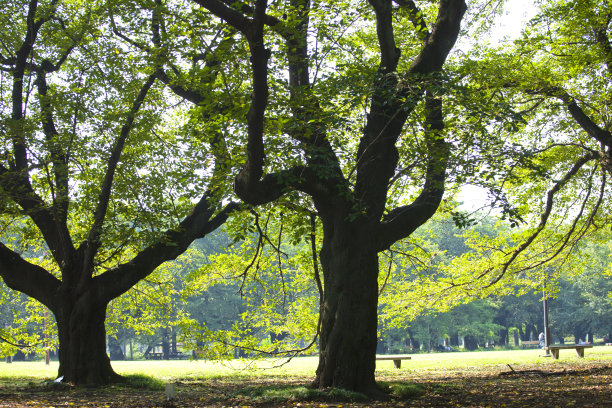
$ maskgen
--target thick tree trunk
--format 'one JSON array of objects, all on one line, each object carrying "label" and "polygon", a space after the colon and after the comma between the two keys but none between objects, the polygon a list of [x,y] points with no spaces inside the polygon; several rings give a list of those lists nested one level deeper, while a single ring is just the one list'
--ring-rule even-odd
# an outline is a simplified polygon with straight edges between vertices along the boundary
[{"label": "thick tree trunk", "polygon": [[518,347],[519,345],[519,335],[518,331],[515,331],[513,335],[514,345],[514,346]]},{"label": "thick tree trunk", "polygon": [[459,345],[459,337],[458,332],[455,332],[451,334],[450,339],[450,346],[453,347],[458,347]]},{"label": "thick tree trunk", "polygon": [[163,359],[166,360],[170,359],[170,345],[169,330],[168,328],[164,328],[163,330],[162,328],[162,347]]},{"label": "thick tree trunk", "polygon": [[508,343],[508,330],[507,328],[503,328],[498,331],[498,342],[500,346],[506,346]]},{"label": "thick tree trunk", "polygon": [[473,351],[478,349],[478,341],[476,337],[472,335],[467,335],[465,336],[464,337],[464,348],[468,350]]},{"label": "thick tree trunk", "polygon": [[120,343],[119,342],[115,337],[109,336],[108,337],[108,349],[109,351],[110,359],[114,361],[119,360],[125,360],[125,355]]},{"label": "thick tree trunk", "polygon": [[95,301],[89,296],[85,295],[74,303],[65,298],[61,309],[55,315],[57,320],[59,339],[59,365],[58,378],[62,378],[63,382],[79,385],[94,386],[107,384],[121,380],[121,376],[115,373],[111,366],[109,357],[106,352],[106,334],[105,329],[106,305],[94,307]]},{"label": "thick tree trunk", "polygon": [[527,324],[526,326],[525,333],[525,338],[522,340],[532,341],[537,339],[538,337],[538,333],[536,328],[535,325],[531,324]]},{"label": "thick tree trunk", "polygon": [[171,344],[171,354],[172,354],[176,356],[178,352],[177,345],[177,334],[175,329],[172,329]]},{"label": "thick tree trunk", "polygon": [[321,319],[320,350],[320,359],[313,385],[320,388],[335,387],[362,392],[372,396],[383,397],[382,393],[378,390],[374,377],[376,345],[377,345],[378,259],[377,254],[366,235],[344,224],[342,229],[326,234],[320,256],[324,277],[324,301]]}]

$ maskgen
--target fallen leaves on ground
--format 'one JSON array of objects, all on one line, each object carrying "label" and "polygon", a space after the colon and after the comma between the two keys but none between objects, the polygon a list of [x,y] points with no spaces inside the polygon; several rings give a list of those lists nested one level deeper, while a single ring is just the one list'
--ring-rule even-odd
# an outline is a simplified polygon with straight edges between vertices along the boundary
[{"label": "fallen leaves on ground", "polygon": [[177,382],[177,400],[169,402],[165,401],[165,392],[116,386],[106,388],[90,389],[71,387],[57,388],[39,384],[18,387],[4,386],[0,388],[0,408],[31,407],[97,407],[110,408],[143,407],[185,408],[202,407],[293,407],[297,408],[434,407],[600,407],[612,406],[612,364],[603,362],[573,362],[568,364],[480,367],[440,371],[411,371],[407,368],[397,372],[386,372],[379,376],[379,380],[387,382],[402,382],[419,384],[425,388],[425,395],[412,399],[382,402],[368,401],[310,400],[301,400],[294,397],[277,400],[264,399],[252,390],[276,387],[288,389],[306,387],[311,378],[301,377],[286,378],[276,377],[257,378],[252,380],[225,378],[201,380],[185,380]]}]

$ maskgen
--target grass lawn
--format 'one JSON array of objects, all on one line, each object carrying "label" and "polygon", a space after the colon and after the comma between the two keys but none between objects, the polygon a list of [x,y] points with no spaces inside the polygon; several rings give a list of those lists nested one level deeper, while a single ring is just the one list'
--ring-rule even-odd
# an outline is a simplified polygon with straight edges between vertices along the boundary
[{"label": "grass lawn", "polygon": [[87,406],[116,407],[139,406],[174,406],[164,401],[163,384],[169,382],[177,383],[178,398],[175,406],[196,407],[203,406],[312,406],[320,407],[335,406],[437,406],[512,406],[551,407],[577,406],[612,407],[612,347],[600,346],[585,350],[585,358],[578,358],[574,350],[561,350],[559,360],[541,357],[543,351],[535,349],[508,351],[455,352],[412,355],[412,360],[403,361],[401,370],[393,368],[393,361],[378,361],[376,375],[380,382],[394,390],[395,399],[391,402],[372,403],[363,400],[361,395],[314,391],[306,387],[315,374],[317,357],[299,357],[279,367],[283,360],[242,361],[213,362],[181,360],[165,361],[133,361],[112,362],[117,372],[130,378],[132,384],[89,390],[67,387],[54,387],[47,384],[57,374],[57,363],[29,362],[0,363],[0,407],[45,406]]}]

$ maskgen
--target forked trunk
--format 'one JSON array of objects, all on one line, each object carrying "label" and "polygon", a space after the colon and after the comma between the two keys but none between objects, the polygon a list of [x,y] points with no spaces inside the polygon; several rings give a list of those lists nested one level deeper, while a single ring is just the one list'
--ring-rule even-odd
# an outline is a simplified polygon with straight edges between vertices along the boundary
[{"label": "forked trunk", "polygon": [[88,296],[83,296],[76,302],[64,301],[63,307],[56,314],[59,338],[59,365],[58,378],[62,378],[61,381],[77,385],[92,386],[103,385],[119,381],[122,377],[115,373],[111,366],[109,357],[106,352],[106,335],[105,328],[106,306],[94,306],[95,302]]},{"label": "forked trunk", "polygon": [[320,388],[336,387],[365,393],[371,396],[381,397],[382,393],[378,389],[374,378],[376,345],[377,345],[378,261],[377,254],[363,232],[344,227],[344,231],[335,230],[332,237],[325,237],[320,257],[324,275],[324,302],[323,306],[320,339],[320,359],[313,385]]}]

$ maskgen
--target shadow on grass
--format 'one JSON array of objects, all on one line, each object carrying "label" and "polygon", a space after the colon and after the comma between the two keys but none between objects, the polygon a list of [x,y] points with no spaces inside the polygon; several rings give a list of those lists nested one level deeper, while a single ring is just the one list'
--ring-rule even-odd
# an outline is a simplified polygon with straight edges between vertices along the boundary
[{"label": "shadow on grass", "polygon": [[[302,401],[333,402],[361,402],[370,401],[369,397],[362,393],[337,388],[317,389],[302,385],[287,385],[280,384],[276,385],[261,385],[250,387],[246,387],[234,393],[231,398],[249,403],[262,404]],[[404,400],[417,398],[425,394],[426,390],[423,386],[417,384],[396,382],[379,383],[383,390],[394,400]]]},{"label": "shadow on grass", "polygon": [[141,374],[133,374],[129,375],[124,375],[124,381],[117,384],[117,385],[122,386],[139,389],[144,389],[148,390],[159,391],[164,390],[165,384],[164,382],[158,379],[148,376]]},{"label": "shadow on grass", "polygon": [[399,400],[403,400],[414,399],[422,396],[426,393],[426,389],[423,385],[411,383],[401,382],[378,382],[379,386],[380,386],[394,399]]}]

